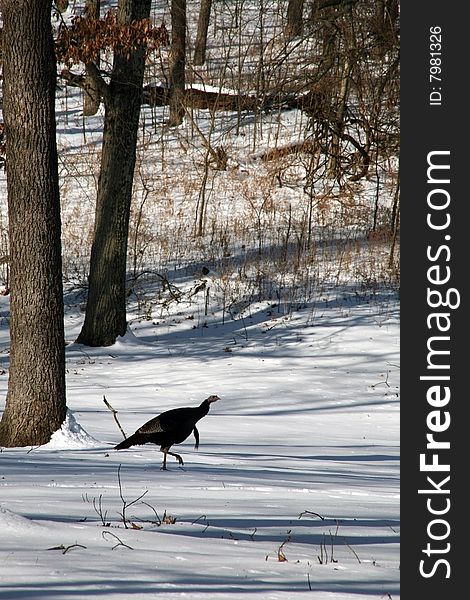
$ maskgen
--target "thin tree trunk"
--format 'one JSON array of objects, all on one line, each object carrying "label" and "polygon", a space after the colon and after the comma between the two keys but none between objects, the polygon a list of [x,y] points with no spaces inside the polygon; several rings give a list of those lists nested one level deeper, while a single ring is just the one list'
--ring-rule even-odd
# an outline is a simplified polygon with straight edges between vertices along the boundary
[{"label": "thin tree trunk", "polygon": [[382,32],[384,26],[385,16],[385,0],[375,0],[375,13],[376,25],[378,32]]},{"label": "thin tree trunk", "polygon": [[[101,165],[96,206],[94,236],[91,254],[88,297],[85,320],[77,342],[92,346],[111,346],[118,337],[124,335],[127,327],[126,312],[126,272],[129,219],[133,182],[145,60],[145,49],[141,48],[130,55],[116,53],[110,83],[103,98],[105,105],[105,119]],[[119,0],[119,19],[123,22],[146,18],[150,15],[151,0]]]},{"label": "thin tree trunk", "polygon": [[[87,67],[83,86],[84,94],[84,103],[83,112],[84,116],[93,116],[98,112],[101,102],[101,94],[98,86],[92,73],[90,73],[89,67]],[[85,13],[89,19],[99,19],[100,15],[100,0],[86,0]],[[95,58],[94,62],[97,67],[99,67],[100,57],[99,59],[99,54]]]},{"label": "thin tree trunk", "polygon": [[172,0],[171,5],[171,53],[170,76],[170,126],[177,126],[181,124],[184,116],[185,74],[186,50],[186,0]]},{"label": "thin tree trunk", "polygon": [[210,20],[210,16],[212,4],[212,0],[201,0],[198,22],[193,63],[197,66],[205,65],[206,60],[207,38],[208,29]]},{"label": "thin tree trunk", "polygon": [[353,66],[349,56],[345,56],[340,76],[339,89],[337,100],[337,104],[334,123],[330,153],[328,164],[328,177],[333,179],[338,177],[340,172],[341,135],[344,129],[344,120],[346,115],[347,101],[349,93],[351,74]]},{"label": "thin tree trunk", "polygon": [[287,19],[286,34],[289,38],[301,35],[303,30],[303,16],[304,0],[289,0],[287,11]]},{"label": "thin tree trunk", "polygon": [[11,277],[10,329],[11,343],[9,379],[5,411],[0,426],[0,445],[9,447],[45,444],[65,419],[65,364],[60,211],[55,121],[56,66],[51,27],[51,1],[23,0],[4,0],[0,3],[3,19],[4,76],[4,115],[7,145],[7,176]]}]

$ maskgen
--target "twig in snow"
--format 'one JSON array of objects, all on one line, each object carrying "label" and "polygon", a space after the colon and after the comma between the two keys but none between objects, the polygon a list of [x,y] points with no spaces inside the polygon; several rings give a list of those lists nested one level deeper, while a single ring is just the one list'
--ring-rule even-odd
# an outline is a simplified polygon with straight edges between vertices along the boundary
[{"label": "twig in snow", "polygon": [[113,550],[118,547],[121,546],[125,547],[129,549],[133,550],[133,548],[127,544],[126,544],[116,535],[109,531],[103,531],[102,534],[103,539],[107,540],[108,541],[106,536],[108,535],[113,537],[114,539],[118,541],[118,543],[113,546],[112,549]]},{"label": "twig in snow", "polygon": [[278,561],[281,562],[287,562],[287,560],[288,560],[283,551],[283,546],[285,545],[286,541],[284,541],[280,546],[278,549],[277,553]]},{"label": "twig in snow", "polygon": [[166,509],[165,509],[162,521],[165,524],[175,524],[177,518],[172,516],[173,515],[167,515],[167,513]]},{"label": "twig in snow", "polygon": [[287,536],[286,538],[279,547],[277,553],[278,561],[281,562],[287,562],[288,560],[283,551],[283,546],[291,541],[291,530],[287,530]]},{"label": "twig in snow", "polygon": [[[148,490],[146,490],[137,498],[130,502],[126,501],[123,495],[121,479],[120,472],[122,465],[120,464],[118,468],[118,478],[119,492],[121,500],[123,505],[121,514],[119,513],[122,518],[123,523],[125,528],[128,529],[128,520],[126,516],[126,510],[131,506],[136,503],[144,497],[148,492]],[[131,524],[131,528],[136,528],[132,523]]]},{"label": "twig in snow", "polygon": [[202,532],[203,534],[207,530],[210,525],[209,521],[207,519],[206,515],[201,515],[201,516],[194,520],[191,524],[196,524],[198,521],[203,520],[205,527]]},{"label": "twig in snow", "polygon": [[102,526],[105,527],[110,527],[110,523],[106,521],[107,513],[107,511],[103,509],[102,502],[102,495],[101,493],[97,501],[95,497],[94,497],[92,502],[94,510],[99,517],[101,521]]},{"label": "twig in snow", "polygon": [[81,548],[86,549],[87,547],[81,544],[76,543],[71,545],[70,545],[65,548],[64,549],[62,553],[65,554],[71,549],[74,548],[78,547]]},{"label": "twig in snow", "polygon": [[[292,538],[292,534],[291,536],[292,531],[288,529],[287,534],[285,540],[281,543],[277,550],[277,560],[280,562],[287,562],[288,560],[284,553],[283,548],[286,544],[290,542]],[[270,554],[266,555],[265,560],[268,561]],[[256,531],[256,527],[255,530],[252,535],[253,536]]]},{"label": "twig in snow", "polygon": [[299,519],[303,517],[303,516],[307,514],[316,516],[320,518],[321,520],[325,520],[325,518],[319,514],[318,513],[307,510],[299,514]]},{"label": "twig in snow", "polygon": [[65,546],[62,544],[59,546],[48,548],[46,549],[49,550],[61,550],[63,555],[64,554],[68,553],[67,552],[73,548],[79,547],[82,548],[86,549],[87,547],[83,545],[77,543],[67,546]]},{"label": "twig in snow", "polygon": [[333,537],[331,530],[329,530],[331,543],[331,550],[330,561],[335,563],[338,562],[334,557],[334,543],[336,539],[339,527],[339,525],[338,520],[336,524],[336,529]]},{"label": "twig in snow", "polygon": [[142,502],[142,503],[152,509],[155,515],[156,519],[156,521],[151,521],[151,523],[153,523],[159,526],[162,524],[162,518],[161,520],[157,512],[154,507],[146,502]]},{"label": "twig in snow", "polygon": [[117,417],[117,413],[118,411],[113,408],[104,396],[103,395],[103,400],[107,408],[112,412],[114,419],[124,438],[125,440],[127,437],[124,431],[121,426]]},{"label": "twig in snow", "polygon": [[359,564],[361,564],[361,561],[358,556],[354,549],[348,544],[346,542],[346,546],[349,548],[356,558]]},{"label": "twig in snow", "polygon": [[190,523],[192,524],[196,524],[198,521],[203,520],[204,520],[207,525],[209,524],[207,520],[207,519],[206,515],[202,515],[196,519]]},{"label": "twig in snow", "polygon": [[322,541],[320,544],[320,556],[316,556],[319,562],[319,564],[328,564],[328,554],[326,546],[324,539],[325,539],[325,534],[323,534]]},{"label": "twig in snow", "polygon": [[377,386],[382,385],[382,384],[388,386],[386,387],[390,388],[390,384],[388,382],[389,375],[390,371],[387,371],[385,380],[377,383],[370,386],[372,388],[370,389],[375,389]]}]

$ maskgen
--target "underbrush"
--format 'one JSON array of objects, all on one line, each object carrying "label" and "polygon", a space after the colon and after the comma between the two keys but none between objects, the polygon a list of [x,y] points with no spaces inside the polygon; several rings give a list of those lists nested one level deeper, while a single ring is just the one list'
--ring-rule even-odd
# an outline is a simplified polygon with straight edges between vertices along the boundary
[{"label": "underbrush", "polygon": [[[391,210],[396,182],[392,166],[379,181],[373,179],[336,185],[328,181],[312,191],[306,188],[305,156],[281,157],[266,163],[256,158],[240,160],[241,149],[229,135],[231,165],[225,170],[209,169],[209,180],[202,181],[207,166],[200,160],[200,149],[195,143],[181,151],[182,133],[165,132],[161,135],[145,136],[140,147],[130,224],[128,262],[129,296],[135,300],[140,317],[149,318],[173,304],[185,301],[201,302],[204,310],[221,310],[224,319],[232,317],[243,306],[265,301],[274,302],[286,312],[311,302],[325,288],[345,286],[356,293],[373,295],[380,290],[397,290],[399,283],[398,244],[393,232]],[[85,288],[94,217],[93,200],[95,193],[99,155],[96,145],[86,145],[78,152],[63,152],[62,182],[64,277],[68,283]],[[206,185],[203,208],[201,204],[201,187]],[[167,146],[162,161],[161,143]]]},{"label": "underbrush", "polygon": [[[397,290],[399,285],[399,249],[392,212],[397,183],[393,163],[383,163],[381,176],[354,182],[333,183],[326,178],[309,187],[305,154],[273,157],[268,162],[244,153],[243,137],[226,132],[224,141],[230,160],[227,170],[214,169],[203,160],[197,138],[185,146],[193,122],[186,121],[179,132],[162,129],[152,134],[145,130],[140,143],[130,224],[128,255],[129,295],[137,299],[138,311],[142,317],[151,318],[153,313],[191,294],[229,319],[238,306],[271,300],[288,312],[297,306],[311,302],[326,287],[345,286],[359,294],[374,294],[380,290]],[[94,206],[99,168],[100,143],[92,142],[80,146],[69,143],[61,148],[61,184],[64,280],[73,287],[86,288],[88,264],[93,232]],[[0,223],[0,256],[8,256],[6,225],[4,217]],[[8,286],[8,261],[0,263],[0,276]],[[202,124],[207,115],[202,111]]]}]

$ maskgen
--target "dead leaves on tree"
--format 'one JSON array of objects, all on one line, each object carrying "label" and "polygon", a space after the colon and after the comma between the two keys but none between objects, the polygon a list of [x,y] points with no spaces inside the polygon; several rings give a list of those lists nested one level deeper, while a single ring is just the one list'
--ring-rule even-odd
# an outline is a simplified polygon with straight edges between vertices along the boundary
[{"label": "dead leaves on tree", "polygon": [[56,42],[56,53],[58,59],[70,67],[81,62],[86,64],[94,62],[100,51],[110,50],[123,56],[128,59],[137,51],[144,48],[148,54],[153,52],[163,44],[168,44],[168,35],[165,25],[155,26],[150,19],[144,19],[134,20],[129,23],[121,23],[116,12],[110,11],[102,18],[96,19],[85,16],[77,16],[73,18],[69,26],[64,23],[60,25]]}]

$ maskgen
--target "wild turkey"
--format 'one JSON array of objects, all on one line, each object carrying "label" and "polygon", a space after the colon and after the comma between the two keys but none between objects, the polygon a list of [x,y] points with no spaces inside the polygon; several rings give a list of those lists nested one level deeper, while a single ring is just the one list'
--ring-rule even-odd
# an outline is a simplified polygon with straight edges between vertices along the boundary
[{"label": "wild turkey", "polygon": [[164,455],[162,469],[167,471],[166,464],[166,459],[168,454],[175,457],[178,461],[180,465],[184,464],[183,460],[180,455],[170,452],[170,447],[174,444],[179,444],[186,440],[192,432],[194,433],[195,441],[195,448],[197,449],[199,445],[199,434],[196,424],[203,417],[208,414],[211,403],[221,399],[215,395],[211,395],[206,399],[197,407],[187,407],[168,410],[150,420],[138,429],[133,435],[116,445],[114,449],[119,450],[128,448],[135,445],[142,445],[148,443],[153,443],[161,446],[160,449]]}]

